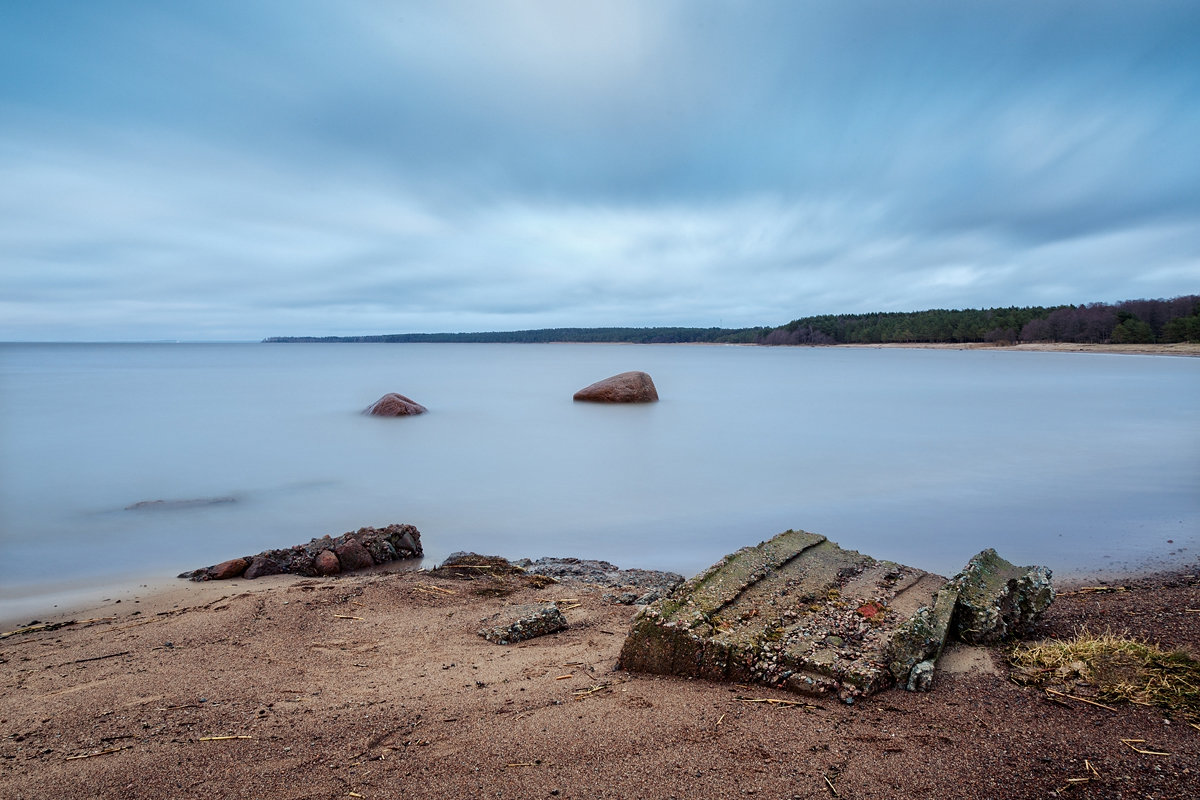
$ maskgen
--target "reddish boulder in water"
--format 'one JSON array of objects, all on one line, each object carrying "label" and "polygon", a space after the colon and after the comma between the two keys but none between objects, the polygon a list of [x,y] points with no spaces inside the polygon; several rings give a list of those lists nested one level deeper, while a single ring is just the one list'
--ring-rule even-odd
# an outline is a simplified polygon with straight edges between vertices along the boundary
[{"label": "reddish boulder in water", "polygon": [[341,567],[337,557],[331,550],[322,550],[314,560],[314,566],[318,575],[325,576],[336,574],[341,571]]},{"label": "reddish boulder in water", "polygon": [[368,550],[358,541],[354,539],[348,539],[344,543],[335,547],[334,552],[337,557],[342,571],[351,571],[372,566],[374,562]]},{"label": "reddish boulder in water", "polygon": [[395,417],[416,415],[426,412],[427,408],[407,397],[397,393],[388,393],[362,412],[367,415],[376,416]]},{"label": "reddish boulder in water", "polygon": [[209,568],[212,580],[221,580],[234,578],[243,574],[247,567],[249,562],[243,558],[235,558],[221,563]]},{"label": "reddish boulder in water", "polygon": [[655,385],[647,373],[638,370],[618,374],[592,384],[574,394],[574,400],[607,403],[634,403],[655,402],[659,400]]},{"label": "reddish boulder in water", "polygon": [[280,574],[286,571],[285,567],[273,559],[262,554],[253,557],[242,576],[243,577],[251,580],[262,576]]}]

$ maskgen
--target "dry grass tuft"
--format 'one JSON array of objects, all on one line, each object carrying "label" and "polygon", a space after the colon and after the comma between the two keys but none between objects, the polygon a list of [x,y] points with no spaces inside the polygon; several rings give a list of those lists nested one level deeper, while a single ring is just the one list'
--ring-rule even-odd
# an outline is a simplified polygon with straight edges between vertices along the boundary
[{"label": "dry grass tuft", "polygon": [[1165,651],[1157,646],[1108,633],[1096,634],[1084,629],[1072,639],[1017,646],[1010,655],[1014,680],[1022,684],[1039,686],[1060,685],[1108,702],[1126,702],[1154,706],[1200,717],[1200,662],[1182,651]]}]

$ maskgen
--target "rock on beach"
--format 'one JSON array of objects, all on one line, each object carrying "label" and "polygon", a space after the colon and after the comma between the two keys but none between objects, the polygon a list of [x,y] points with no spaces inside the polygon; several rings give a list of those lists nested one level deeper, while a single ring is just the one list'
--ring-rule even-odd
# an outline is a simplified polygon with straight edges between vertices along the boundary
[{"label": "rock on beach", "polygon": [[296,574],[306,576],[325,576],[363,569],[374,565],[402,559],[421,558],[423,554],[419,532],[413,525],[393,524],[383,528],[365,527],[333,537],[327,536],[316,538],[305,544],[282,549],[268,550],[255,555],[227,560],[219,564],[182,573],[178,576],[196,581],[223,580],[239,577],[250,579],[273,574]]}]

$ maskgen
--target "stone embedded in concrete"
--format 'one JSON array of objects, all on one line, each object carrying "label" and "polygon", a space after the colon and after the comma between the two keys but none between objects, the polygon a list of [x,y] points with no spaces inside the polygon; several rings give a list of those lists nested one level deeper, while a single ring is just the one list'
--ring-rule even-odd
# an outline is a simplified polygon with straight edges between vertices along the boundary
[{"label": "stone embedded in concrete", "polygon": [[958,596],[954,622],[954,632],[957,637],[971,644],[992,643],[1020,633],[1029,628],[1053,601],[1055,593],[1051,583],[1051,570],[1042,566],[1017,567],[1001,557],[990,547],[974,556],[960,573],[948,585],[958,591]]},{"label": "stone embedded in concrete", "polygon": [[904,686],[909,691],[928,691],[931,689],[935,668],[935,661],[931,659],[920,662],[913,667]]},{"label": "stone embedded in concrete", "polygon": [[931,602],[946,579],[923,571],[844,550],[821,535],[789,530],[757,546],[737,551],[640,612],[622,649],[618,664],[622,669],[744,682],[756,681],[807,694],[836,696],[847,701],[893,685],[893,640],[901,626]]},{"label": "stone embedded in concrete", "polygon": [[510,644],[560,631],[567,627],[567,620],[556,604],[539,605],[534,603],[512,606],[497,614],[484,620],[484,626],[478,631],[479,635],[496,644]]}]

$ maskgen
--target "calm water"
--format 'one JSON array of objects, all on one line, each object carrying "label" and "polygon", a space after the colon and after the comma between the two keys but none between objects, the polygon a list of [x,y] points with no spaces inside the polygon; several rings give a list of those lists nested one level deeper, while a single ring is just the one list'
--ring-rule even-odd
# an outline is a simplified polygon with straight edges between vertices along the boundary
[{"label": "calm water", "polygon": [[[590,345],[240,345],[2,345],[0,354],[0,609],[63,588],[162,577],[231,557],[370,525],[409,521],[422,531],[429,563],[459,548],[518,556],[569,555],[604,558],[618,564],[693,573],[732,550],[793,526],[823,533],[846,547],[949,574],[980,548],[995,545],[1008,559],[1075,573],[1195,561],[1200,530],[1200,359],[969,351]],[[655,405],[614,407],[572,403],[572,392],[599,378],[632,368],[651,372],[663,400]],[[357,413],[389,390],[407,394],[432,409],[417,419],[373,419]],[[236,503],[174,510],[123,510],[137,501],[233,496]]]}]

